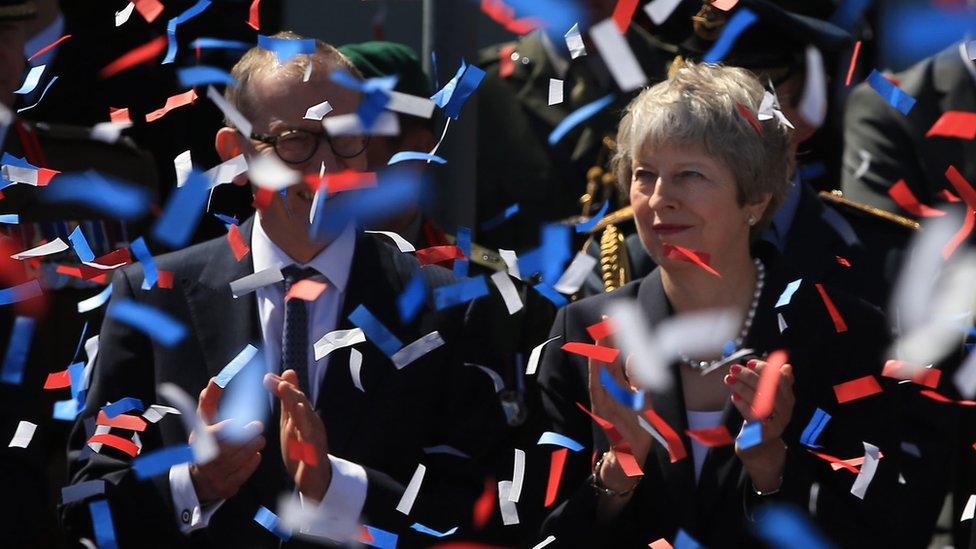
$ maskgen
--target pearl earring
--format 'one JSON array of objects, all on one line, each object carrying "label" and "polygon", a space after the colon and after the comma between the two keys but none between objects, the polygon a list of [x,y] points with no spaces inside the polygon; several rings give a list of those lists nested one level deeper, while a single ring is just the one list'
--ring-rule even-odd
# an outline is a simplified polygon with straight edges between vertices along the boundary
[{"label": "pearl earring", "polygon": [[750,215],[747,221],[750,226],[754,225],[756,222],[756,220],[754,216]]}]

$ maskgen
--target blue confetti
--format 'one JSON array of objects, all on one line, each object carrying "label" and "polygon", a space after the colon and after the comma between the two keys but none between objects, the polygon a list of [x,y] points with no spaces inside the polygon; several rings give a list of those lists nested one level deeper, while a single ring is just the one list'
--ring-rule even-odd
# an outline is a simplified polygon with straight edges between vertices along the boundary
[{"label": "blue confetti", "polygon": [[396,534],[374,527],[366,525],[365,527],[372,541],[364,541],[367,545],[381,549],[395,549],[397,546],[398,537]]},{"label": "blue confetti", "polygon": [[831,415],[817,407],[810,421],[805,428],[801,435],[800,442],[804,445],[813,448],[822,448],[816,442],[826,425],[831,419]]},{"label": "blue confetti", "polygon": [[83,406],[84,403],[83,392],[82,388],[85,364],[84,362],[74,362],[68,366],[67,370],[68,370],[70,381],[70,390],[72,398],[76,400],[78,404]]},{"label": "blue confetti", "polygon": [[184,444],[166,447],[139,456],[133,459],[131,465],[138,480],[143,480],[166,472],[173,466],[194,461],[193,452],[190,444]]},{"label": "blue confetti", "polygon": [[141,400],[134,397],[125,397],[115,402],[107,405],[102,408],[108,418],[114,418],[121,414],[134,410],[143,411],[145,408]]},{"label": "blue confetti", "polygon": [[208,8],[211,3],[209,0],[199,0],[196,4],[187,9],[176,17],[169,20],[167,26],[168,49],[162,64],[168,64],[174,62],[178,44],[176,38],[176,27],[195,17]]},{"label": "blue confetti", "polygon": [[315,39],[295,39],[279,38],[263,35],[258,35],[257,46],[263,49],[271,51],[275,54],[280,64],[286,64],[294,57],[301,54],[314,54],[316,50]]},{"label": "blue confetti", "polygon": [[582,106],[565,117],[552,131],[548,137],[548,141],[549,145],[555,145],[559,142],[575,127],[590,118],[613,102],[615,97],[612,93],[608,95]]},{"label": "blue confetti", "polygon": [[742,449],[747,449],[762,443],[762,423],[758,421],[753,421],[751,422],[747,422],[742,428],[736,440],[737,445]]},{"label": "blue confetti", "polygon": [[574,452],[579,452],[585,447],[578,442],[564,435],[550,431],[545,431],[540,437],[536,445],[541,445],[546,444],[560,446],[568,449]]},{"label": "blue confetti", "polygon": [[575,226],[576,233],[585,233],[589,231],[599,223],[607,213],[609,206],[609,200],[607,200],[596,214],[586,221],[578,223]]},{"label": "blue confetti", "polygon": [[452,284],[439,287],[434,289],[434,296],[435,308],[439,311],[450,307],[469,302],[474,299],[488,295],[489,289],[484,276],[478,276]]},{"label": "blue confetti", "polygon": [[445,532],[440,532],[436,530],[430,528],[419,523],[414,523],[411,528],[419,532],[440,538],[449,536],[457,532],[458,527],[454,527],[449,530]]},{"label": "blue confetti", "polygon": [[457,120],[464,104],[479,86],[486,74],[483,70],[473,65],[469,65],[462,59],[459,69],[451,80],[447,82],[443,88],[429,98],[438,106],[444,109],[445,115],[453,119]]},{"label": "blue confetti", "polygon": [[497,216],[486,221],[481,224],[481,229],[485,231],[491,230],[499,226],[519,212],[520,208],[519,204],[517,203],[510,206]]},{"label": "blue confetti", "polygon": [[86,499],[91,496],[100,495],[105,493],[105,480],[91,480],[66,486],[61,489],[61,503],[65,505]]},{"label": "blue confetti", "polygon": [[736,342],[731,340],[725,343],[722,348],[722,358],[726,358],[735,352],[736,348]]},{"label": "blue confetti", "polygon": [[29,106],[21,108],[16,111],[18,114],[34,108],[43,100],[47,92],[59,78],[59,76],[54,76],[47,84],[41,93],[37,101],[33,104]]},{"label": "blue confetti", "polygon": [[130,244],[130,250],[138,262],[142,265],[144,278],[142,286],[142,289],[147,290],[154,286],[158,281],[158,271],[153,258],[144,240],[141,236]]},{"label": "blue confetti", "polygon": [[862,17],[863,13],[868,9],[874,0],[844,0],[840,6],[835,11],[831,17],[830,22],[848,31],[852,31]]},{"label": "blue confetti", "polygon": [[278,516],[264,506],[260,506],[253,519],[255,521],[285,542],[289,541],[291,537],[291,532],[280,524],[280,520]]},{"label": "blue confetti", "polygon": [[347,318],[355,325],[361,328],[368,339],[388,356],[392,356],[403,347],[403,343],[363,305],[359,305]]},{"label": "blue confetti", "polygon": [[673,545],[674,549],[700,549],[705,546],[702,545],[683,529],[679,529],[676,535]]},{"label": "blue confetti", "polygon": [[320,200],[317,205],[310,231],[314,237],[323,238],[329,235],[338,235],[351,222],[356,221],[362,226],[368,226],[371,222],[383,219],[395,212],[401,212],[405,205],[415,203],[420,195],[421,183],[418,174],[392,168],[378,173],[379,183],[377,187],[339,193],[326,200]]},{"label": "blue confetti", "polygon": [[203,214],[209,194],[210,187],[208,178],[194,169],[189,175],[184,185],[173,192],[169,198],[162,214],[154,225],[152,232],[153,237],[160,242],[172,248],[178,248],[184,246],[192,236]]},{"label": "blue confetti", "polygon": [[114,300],[107,309],[106,316],[114,320],[128,325],[144,333],[154,340],[167,347],[171,347],[184,339],[187,331],[184,325],[168,314],[152,306],[129,300]]},{"label": "blue confetti", "polygon": [[514,10],[514,16],[520,19],[528,17],[541,21],[545,27],[561,33],[570,28],[574,23],[587,19],[587,15],[583,10],[579,1],[554,0],[506,0],[506,4]]},{"label": "blue confetti", "polygon": [[402,151],[393,155],[388,161],[387,165],[393,165],[405,161],[431,161],[442,165],[447,163],[446,159],[434,154],[415,151]]},{"label": "blue confetti", "polygon": [[95,256],[79,224],[70,234],[68,238],[80,260],[84,262],[89,262],[94,260]]},{"label": "blue confetti", "polygon": [[833,546],[817,529],[802,512],[791,506],[779,504],[762,507],[761,517],[756,522],[755,527],[760,537],[773,547],[780,548],[826,549]]},{"label": "blue confetti", "polygon": [[224,389],[237,374],[242,369],[252,360],[259,350],[253,345],[249,344],[223,368],[221,370],[215,378],[215,382],[220,388]]},{"label": "blue confetti", "polygon": [[551,286],[543,282],[541,282],[533,286],[534,289],[551,302],[558,308],[562,308],[570,303],[563,295],[558,292]]},{"label": "blue confetti", "polygon": [[800,179],[806,181],[816,179],[826,174],[826,166],[822,163],[815,163],[802,166],[799,169],[799,175]]},{"label": "blue confetti", "polygon": [[600,368],[600,375],[601,384],[614,399],[625,406],[634,410],[642,410],[644,403],[644,396],[642,392],[637,391],[633,391],[621,386],[605,368]]},{"label": "blue confetti", "polygon": [[223,214],[216,213],[211,214],[218,219],[223,222],[228,230],[230,225],[239,225],[239,221],[234,217]]},{"label": "blue confetti", "polygon": [[95,540],[99,549],[116,549],[117,545],[112,517],[108,503],[105,499],[89,502],[88,506],[92,521],[95,538]]},{"label": "blue confetti", "polygon": [[54,404],[52,417],[55,419],[65,421],[74,421],[77,417],[79,410],[78,402],[74,399],[68,399],[70,400],[56,401]]},{"label": "blue confetti", "polygon": [[24,366],[29,353],[35,325],[35,318],[19,316],[15,319],[4,357],[0,381],[14,385],[20,385],[23,380]]},{"label": "blue confetti", "polygon": [[42,196],[42,200],[47,203],[75,205],[82,206],[112,217],[124,220],[133,220],[148,212],[150,197],[148,189],[124,181],[111,178],[93,171],[82,173],[73,173],[61,174],[54,178]]},{"label": "blue confetti", "polygon": [[424,304],[426,300],[426,287],[423,275],[419,272],[417,272],[399,296],[397,302],[399,312],[401,321],[406,324],[411,322]]},{"label": "blue confetti", "polygon": [[789,304],[793,296],[800,286],[802,282],[802,278],[789,283],[779,297],[777,302],[774,307],[778,308]]},{"label": "blue confetti", "polygon": [[19,214],[0,214],[0,223],[9,224],[19,224]]},{"label": "blue confetti", "polygon": [[431,50],[431,69],[433,73],[432,78],[433,76],[434,89],[440,89],[439,80],[439,75],[436,50]]},{"label": "blue confetti", "polygon": [[37,279],[35,279],[18,285],[0,290],[0,305],[6,305],[31,299],[41,295],[43,292]]},{"label": "blue confetti", "polygon": [[739,36],[758,19],[757,15],[751,10],[745,7],[741,7],[728,21],[718,39],[709,50],[702,58],[702,61],[708,63],[718,63],[723,60],[734,45]]},{"label": "blue confetti", "polygon": [[571,241],[571,235],[569,227],[559,224],[544,225],[541,231],[541,243],[539,247],[519,256],[518,261],[519,270],[525,279],[539,273],[542,281],[551,282],[557,281],[564,271],[565,265],[572,256],[570,249]]},{"label": "blue confetti", "polygon": [[[470,258],[472,241],[471,228],[460,226],[457,228],[456,245],[464,255],[465,258]],[[453,264],[453,274],[459,278],[468,276],[469,259],[455,260]]]},{"label": "blue confetti", "polygon": [[181,85],[187,88],[211,84],[220,84],[233,86],[237,86],[237,81],[227,72],[217,67],[202,65],[178,69],[177,76]]},{"label": "blue confetti", "polygon": [[194,49],[222,49],[249,50],[255,45],[241,41],[227,40],[209,37],[201,37],[191,42],[190,47]]},{"label": "blue confetti", "polygon": [[886,79],[882,74],[875,69],[871,73],[868,77],[867,82],[886,102],[904,115],[908,114],[916,102],[914,98],[906,93]]},{"label": "blue confetti", "polygon": [[79,313],[84,313],[99,308],[107,302],[111,295],[113,287],[111,283],[96,295],[90,298],[80,301],[77,306]]}]

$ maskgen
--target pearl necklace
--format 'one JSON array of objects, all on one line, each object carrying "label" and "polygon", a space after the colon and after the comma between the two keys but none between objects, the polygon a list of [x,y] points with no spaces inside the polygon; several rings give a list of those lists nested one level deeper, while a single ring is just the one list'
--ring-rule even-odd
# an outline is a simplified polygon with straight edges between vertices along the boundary
[{"label": "pearl necklace", "polygon": [[[735,351],[728,356],[718,360],[710,361],[696,361],[691,359],[685,355],[681,355],[681,362],[704,375],[723,365],[741,354],[739,351],[752,325],[762,292],[764,286],[765,276],[765,269],[763,264],[760,259],[756,258],[753,261],[757,271],[757,276],[756,285],[750,306],[739,335],[736,339],[732,341],[732,347]],[[751,350],[742,350],[747,351],[751,352]]]}]

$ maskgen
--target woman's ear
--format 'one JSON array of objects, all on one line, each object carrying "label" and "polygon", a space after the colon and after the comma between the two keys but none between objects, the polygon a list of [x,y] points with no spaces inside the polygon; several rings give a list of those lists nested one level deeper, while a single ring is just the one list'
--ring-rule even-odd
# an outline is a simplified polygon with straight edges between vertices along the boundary
[{"label": "woman's ear", "polygon": [[772,193],[764,193],[754,202],[746,206],[747,213],[757,221],[762,219],[769,206],[772,197]]},{"label": "woman's ear", "polygon": [[[216,132],[215,139],[215,147],[219,157],[223,162],[242,154],[241,140],[243,139],[242,135],[236,129],[228,127],[223,127]],[[233,180],[234,184],[240,186],[246,185],[248,181],[246,173],[236,176]]]}]

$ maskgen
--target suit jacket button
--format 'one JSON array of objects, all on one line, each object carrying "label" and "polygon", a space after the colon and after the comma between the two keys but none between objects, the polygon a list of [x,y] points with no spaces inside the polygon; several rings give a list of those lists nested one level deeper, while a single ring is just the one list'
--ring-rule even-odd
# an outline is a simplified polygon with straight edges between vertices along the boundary
[{"label": "suit jacket button", "polygon": [[187,509],[183,509],[181,515],[181,519],[184,524],[188,524],[190,523],[191,515],[189,510]]}]

